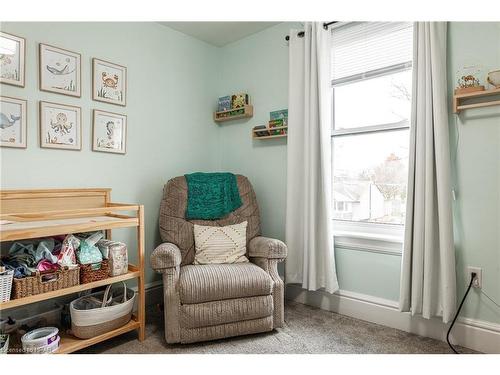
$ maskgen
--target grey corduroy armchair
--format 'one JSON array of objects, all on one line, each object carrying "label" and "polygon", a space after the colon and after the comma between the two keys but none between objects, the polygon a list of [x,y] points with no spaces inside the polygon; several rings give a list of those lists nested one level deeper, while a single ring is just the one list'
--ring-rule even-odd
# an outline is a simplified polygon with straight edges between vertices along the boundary
[{"label": "grey corduroy armchair", "polygon": [[[260,222],[259,211],[254,191],[246,176],[237,175],[237,182],[243,205],[225,217],[218,220],[185,220],[187,200],[187,184],[184,176],[171,179],[165,186],[160,210],[159,227],[163,243],[156,248],[151,256],[152,268],[163,275],[165,314],[165,336],[167,343],[190,343],[269,331],[282,326],[284,322],[284,284],[278,274],[277,265],[287,257],[287,246],[278,240],[260,236]],[[193,225],[224,226],[243,222],[248,220],[247,233],[247,254],[251,263],[197,265],[193,264],[195,252]]]}]

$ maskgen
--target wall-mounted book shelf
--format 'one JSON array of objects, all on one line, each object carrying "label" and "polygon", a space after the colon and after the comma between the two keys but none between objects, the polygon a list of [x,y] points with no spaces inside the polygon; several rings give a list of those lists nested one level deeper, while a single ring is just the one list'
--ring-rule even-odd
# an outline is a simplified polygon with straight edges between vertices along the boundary
[{"label": "wall-mounted book shelf", "polygon": [[234,120],[244,118],[249,118],[253,116],[253,105],[246,105],[240,108],[236,108],[224,111],[214,112],[214,122],[222,122]]},{"label": "wall-mounted book shelf", "polygon": [[463,104],[463,100],[478,98],[482,98],[496,95],[500,96],[500,87],[495,89],[476,91],[467,93],[459,94],[455,94],[453,98],[453,112],[458,113],[463,110],[468,109],[485,107],[497,105],[500,105],[500,100],[490,100],[484,101],[468,104]]},{"label": "wall-mounted book shelf", "polygon": [[[257,128],[252,129],[252,138],[255,139],[262,140],[269,139],[282,138],[287,137],[287,131],[288,127],[286,124],[285,126],[273,127],[259,128],[255,129]],[[280,134],[282,130],[284,130],[284,134]],[[275,133],[278,132],[278,134]]]}]

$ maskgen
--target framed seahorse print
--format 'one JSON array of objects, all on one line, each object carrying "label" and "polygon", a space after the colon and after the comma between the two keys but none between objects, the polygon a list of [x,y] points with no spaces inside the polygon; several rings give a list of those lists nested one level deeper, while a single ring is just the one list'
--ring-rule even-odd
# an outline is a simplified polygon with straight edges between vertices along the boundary
[{"label": "framed seahorse print", "polygon": [[125,115],[94,109],[93,114],[93,151],[97,151],[122,154],[126,154],[127,122],[127,116]]},{"label": "framed seahorse print", "polygon": [[93,100],[124,106],[126,106],[127,84],[127,68],[123,66],[99,59],[93,57],[93,91],[92,96]]}]

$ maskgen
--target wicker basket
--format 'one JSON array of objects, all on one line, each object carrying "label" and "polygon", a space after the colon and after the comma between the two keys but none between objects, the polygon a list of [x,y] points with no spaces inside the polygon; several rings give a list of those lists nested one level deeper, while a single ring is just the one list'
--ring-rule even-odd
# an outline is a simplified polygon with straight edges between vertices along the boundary
[{"label": "wicker basket", "polygon": [[0,275],[0,302],[6,302],[10,300],[12,285],[13,276],[14,272],[13,270],[10,270],[6,271]]},{"label": "wicker basket", "polygon": [[79,285],[79,277],[80,273],[79,266],[71,269],[66,268],[55,271],[38,272],[34,276],[30,276],[22,278],[13,278],[13,299],[17,299],[48,292]]},{"label": "wicker basket", "polygon": [[113,285],[108,285],[105,291],[98,292],[78,298],[70,303],[71,325],[71,331],[73,335],[79,338],[84,339],[95,337],[118,328],[126,324],[131,320],[133,308],[136,296],[134,291],[127,288],[125,283],[121,282],[123,289],[123,293],[109,294]]},{"label": "wicker basket", "polygon": [[101,280],[107,278],[109,273],[109,261],[104,259],[101,263],[85,264],[80,264],[80,283],[83,284]]}]

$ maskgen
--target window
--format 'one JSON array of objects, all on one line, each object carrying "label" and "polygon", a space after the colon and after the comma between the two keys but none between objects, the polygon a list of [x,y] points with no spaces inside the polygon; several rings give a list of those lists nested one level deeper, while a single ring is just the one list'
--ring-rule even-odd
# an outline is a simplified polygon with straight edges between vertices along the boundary
[{"label": "window", "polygon": [[401,234],[405,216],[411,100],[412,71],[411,73],[413,32],[411,23],[397,22],[353,22],[334,27],[332,31],[332,59],[333,119],[332,140],[333,174],[333,201],[334,219],[339,221],[337,227],[374,232],[390,226],[395,227]]}]

